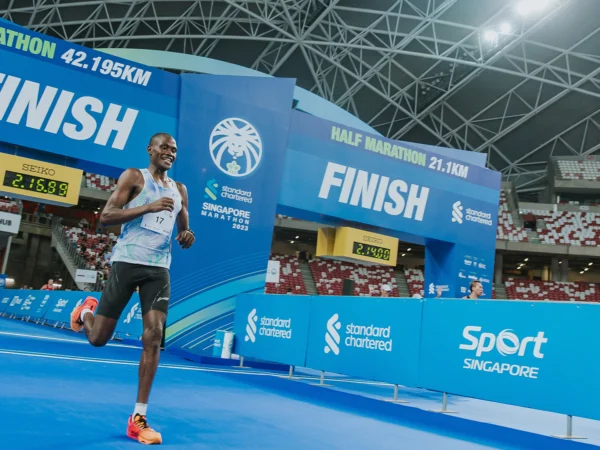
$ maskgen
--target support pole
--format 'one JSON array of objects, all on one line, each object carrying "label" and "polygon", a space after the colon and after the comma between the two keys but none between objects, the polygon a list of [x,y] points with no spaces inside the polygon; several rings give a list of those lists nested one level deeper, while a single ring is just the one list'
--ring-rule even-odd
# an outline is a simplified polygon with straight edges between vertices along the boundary
[{"label": "support pole", "polygon": [[587,439],[587,438],[579,436],[574,436],[572,433],[572,417],[571,415],[567,415],[567,431],[566,435],[553,435],[553,437],[563,439],[570,440],[574,440],[578,439],[580,440]]},{"label": "support pole", "polygon": [[8,238],[5,251],[4,254],[4,259],[3,257],[2,265],[0,270],[0,274],[6,274],[6,271],[8,262],[9,254],[11,249],[12,239],[12,235],[8,237]]},{"label": "support pole", "polygon": [[315,383],[311,383],[312,385],[324,387],[327,386],[331,386],[324,383],[325,379],[324,375],[324,371],[321,371],[320,380],[321,381],[317,384]]},{"label": "support pole", "polygon": [[244,357],[242,356],[241,355],[239,360],[240,362],[238,366],[233,366],[233,368],[237,368],[240,369],[244,368],[248,368],[248,366],[245,366],[243,365],[244,361]]},{"label": "support pole", "polygon": [[395,403],[399,403],[397,404],[404,403],[409,403],[408,401],[404,400],[399,400],[398,397],[398,393],[399,389],[398,385],[395,384],[394,387],[393,399],[389,400],[390,399],[386,399],[385,401]]},{"label": "support pole", "polygon": [[289,374],[288,376],[291,380],[293,377],[294,366],[290,365],[289,370]]},{"label": "support pole", "polygon": [[445,414],[457,414],[457,412],[456,411],[452,411],[447,409],[447,401],[448,397],[446,392],[443,393],[442,405],[442,409],[440,410],[430,410],[431,412],[435,412]]}]

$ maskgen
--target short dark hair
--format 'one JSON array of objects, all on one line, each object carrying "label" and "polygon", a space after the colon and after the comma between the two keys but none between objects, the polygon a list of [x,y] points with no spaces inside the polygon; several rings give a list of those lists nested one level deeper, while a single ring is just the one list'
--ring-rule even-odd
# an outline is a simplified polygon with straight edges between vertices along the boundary
[{"label": "short dark hair", "polygon": [[478,280],[472,280],[470,283],[469,288],[471,292],[472,292],[474,288],[477,283],[481,284],[482,283]]},{"label": "short dark hair", "polygon": [[173,137],[169,134],[164,132],[160,132],[155,134],[150,138],[149,146],[153,145],[158,138],[164,137],[168,137],[172,138]]}]

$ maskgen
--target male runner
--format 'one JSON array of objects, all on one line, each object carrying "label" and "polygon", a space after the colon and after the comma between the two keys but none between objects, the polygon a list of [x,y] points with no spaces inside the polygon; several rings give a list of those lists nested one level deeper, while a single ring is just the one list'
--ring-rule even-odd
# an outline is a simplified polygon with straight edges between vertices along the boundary
[{"label": "male runner", "polygon": [[158,133],[151,138],[147,150],[150,156],[150,164],[147,169],[127,169],[121,176],[114,191],[101,214],[100,221],[103,226],[124,224],[111,258],[112,269],[99,304],[97,299],[89,297],[71,313],[71,328],[77,332],[83,328],[90,344],[94,346],[104,346],[111,337],[123,310],[138,286],[143,318],[143,350],[139,367],[139,378],[137,402],[128,422],[127,435],[145,444],[162,444],[162,436],[148,425],[146,417],[148,399],[159,361],[160,347],[169,304],[170,290],[171,236],[176,221],[178,229],[177,241],[183,249],[189,248],[195,240],[193,232],[189,228],[187,187],[170,179],[166,174],[176,160],[177,148],[174,138],[166,133]]},{"label": "male runner", "polygon": [[483,287],[480,281],[478,280],[472,280],[470,283],[469,287],[470,293],[468,296],[463,297],[463,299],[470,299],[477,300],[482,294],[483,296]]}]

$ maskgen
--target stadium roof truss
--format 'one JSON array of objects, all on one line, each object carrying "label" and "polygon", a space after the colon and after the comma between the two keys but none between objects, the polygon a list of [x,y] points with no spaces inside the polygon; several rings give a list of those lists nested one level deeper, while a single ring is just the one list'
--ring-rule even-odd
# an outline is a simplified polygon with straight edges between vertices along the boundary
[{"label": "stadium roof truss", "polygon": [[298,85],[312,91],[356,115],[387,137],[488,153],[489,167],[502,172],[505,180],[513,181],[521,193],[538,191],[546,186],[548,157],[595,154],[600,148],[600,4],[599,0],[529,0],[530,14],[519,13],[519,0],[198,0],[194,1],[160,0],[140,1],[0,0],[0,16],[37,31],[96,48],[121,47],[172,51],[215,58],[278,76],[297,78]]}]

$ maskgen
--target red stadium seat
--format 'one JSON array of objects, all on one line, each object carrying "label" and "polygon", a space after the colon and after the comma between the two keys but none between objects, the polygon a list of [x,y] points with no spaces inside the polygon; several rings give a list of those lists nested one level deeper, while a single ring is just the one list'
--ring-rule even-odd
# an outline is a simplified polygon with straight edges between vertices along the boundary
[{"label": "red stadium seat", "polygon": [[380,289],[383,284],[389,285],[392,289],[390,297],[399,297],[397,283],[393,269],[385,266],[370,266],[348,262],[329,260],[316,259],[309,263],[316,284],[319,295],[342,295],[343,279],[350,279],[354,281],[355,291],[354,295],[363,296],[379,296],[381,292]]}]

